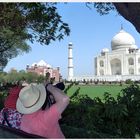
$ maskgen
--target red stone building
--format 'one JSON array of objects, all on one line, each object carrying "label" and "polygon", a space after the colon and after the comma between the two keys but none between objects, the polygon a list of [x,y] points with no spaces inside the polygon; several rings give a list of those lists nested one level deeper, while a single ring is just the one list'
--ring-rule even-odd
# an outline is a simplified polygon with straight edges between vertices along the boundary
[{"label": "red stone building", "polygon": [[43,60],[42,60],[37,63],[33,63],[31,66],[27,65],[26,67],[26,71],[29,72],[33,72],[39,74],[37,75],[41,75],[45,76],[47,72],[48,73],[49,71],[50,75],[50,78],[55,78],[56,83],[57,82],[60,81],[61,75],[60,76],[60,71],[59,67],[55,68],[52,68],[52,66],[48,64]]}]

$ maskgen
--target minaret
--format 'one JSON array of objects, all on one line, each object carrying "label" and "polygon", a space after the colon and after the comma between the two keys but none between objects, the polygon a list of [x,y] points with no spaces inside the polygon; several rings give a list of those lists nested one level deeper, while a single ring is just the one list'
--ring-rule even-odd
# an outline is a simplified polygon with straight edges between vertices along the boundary
[{"label": "minaret", "polygon": [[68,81],[74,80],[73,79],[73,59],[72,50],[72,46],[73,44],[71,42],[67,45],[69,46],[68,49]]}]

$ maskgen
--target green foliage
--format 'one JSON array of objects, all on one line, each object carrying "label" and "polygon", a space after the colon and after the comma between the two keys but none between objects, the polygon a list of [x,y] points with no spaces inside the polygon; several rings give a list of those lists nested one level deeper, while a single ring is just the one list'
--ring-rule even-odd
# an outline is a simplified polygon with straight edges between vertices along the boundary
[{"label": "green foliage", "polygon": [[70,98],[71,99],[78,95],[79,94],[80,86],[73,94]]},{"label": "green foliage", "polygon": [[93,6],[100,15],[104,15],[109,14],[110,10],[111,11],[117,10],[116,9],[113,3],[109,2],[96,2],[94,3],[90,2],[86,2],[86,6],[91,9],[92,7]]},{"label": "green foliage", "polygon": [[37,82],[39,83],[43,83],[43,82],[45,78],[44,76],[40,75],[39,77],[38,75]]},{"label": "green foliage", "polygon": [[104,98],[103,100],[98,97],[92,99],[86,95],[77,94],[72,98],[70,103],[67,109],[64,111],[62,121],[61,119],[60,123],[65,134],[67,138],[134,138],[138,135],[140,135],[140,103],[140,89],[138,85],[134,84],[131,85],[122,90],[120,94],[118,94],[117,98],[112,97],[108,92],[104,93]]},{"label": "green foliage", "polygon": [[0,54],[1,58],[0,59],[0,63],[4,66],[7,64],[8,60],[24,52],[29,52],[31,48],[30,47],[27,43],[27,39],[33,43],[35,41],[39,42],[39,43],[47,45],[51,43],[51,41],[60,40],[66,35],[69,35],[70,31],[70,30],[67,23],[63,22],[60,15],[58,14],[56,6],[56,3],[0,3]]},{"label": "green foliage", "polygon": [[23,36],[17,35],[16,36],[14,31],[10,31],[12,30],[8,28],[10,27],[1,27],[0,36],[0,54],[1,56],[0,61],[3,66],[5,66],[7,64],[8,60],[17,56],[17,55],[22,53],[23,52],[29,52],[30,48],[26,43],[22,37]]},{"label": "green foliage", "polygon": [[109,14],[110,10],[111,11],[117,10],[116,9],[113,3],[107,2],[96,2],[94,3],[88,2],[87,1],[86,6],[91,9],[92,7],[93,6],[100,15],[104,15]]},{"label": "green foliage", "polygon": [[74,81],[75,86],[76,85],[79,85],[79,81]]},{"label": "green foliage", "polygon": [[0,83],[3,82],[4,82],[4,77],[8,74],[4,72],[0,72]]},{"label": "green foliage", "polygon": [[98,3],[94,3],[94,8],[96,8],[97,12],[101,15],[105,15],[109,13],[110,11],[115,10],[115,6],[111,3],[104,3],[100,2]]},{"label": "green foliage", "polygon": [[[100,135],[100,133],[97,133],[97,132],[93,130],[89,130],[82,128],[78,128],[70,126],[65,125],[61,125],[61,128],[64,133],[65,136],[67,136],[67,138],[93,138],[93,136],[97,138],[101,138]],[[106,136],[105,136],[103,137],[108,137]],[[103,133],[102,135],[104,135]]]},{"label": "green foliage", "polygon": [[8,90],[2,90],[4,91],[0,91],[0,111],[4,106],[4,101],[8,94]]},{"label": "green foliage", "polygon": [[15,72],[17,71],[12,71],[8,73],[1,72],[0,75],[0,81],[1,83],[5,82],[12,83],[16,83],[18,81],[22,81],[26,80],[26,82],[31,83],[31,82],[35,82],[42,83],[44,81],[45,77],[44,76],[40,76],[35,73],[30,72],[28,73],[24,72],[26,71]]},{"label": "green foliage", "polygon": [[4,106],[4,99],[2,94],[0,94],[0,111]]},{"label": "green foliage", "polygon": [[127,84],[133,84],[133,81],[130,79],[128,79],[124,82]]},{"label": "green foliage", "polygon": [[74,83],[73,82],[71,83],[65,88],[64,92],[67,94],[68,90],[72,87]]}]

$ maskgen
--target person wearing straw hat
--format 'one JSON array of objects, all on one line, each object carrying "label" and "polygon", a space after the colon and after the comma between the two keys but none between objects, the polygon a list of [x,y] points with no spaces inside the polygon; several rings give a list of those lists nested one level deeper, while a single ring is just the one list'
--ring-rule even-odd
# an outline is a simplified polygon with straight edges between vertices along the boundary
[{"label": "person wearing straw hat", "polygon": [[62,112],[64,111],[69,103],[69,97],[61,90],[57,88],[50,84],[46,87],[48,91],[52,94],[55,100],[55,102],[52,106],[48,107],[48,106],[44,109],[46,110],[42,110],[42,106],[43,106],[47,98],[46,90],[44,85],[43,84],[33,85],[32,84],[25,87],[20,91],[18,101],[17,99],[16,107],[18,111],[24,115],[22,116],[20,129],[26,132],[33,134],[39,135],[46,138],[65,138],[61,130],[58,122],[61,117]]}]

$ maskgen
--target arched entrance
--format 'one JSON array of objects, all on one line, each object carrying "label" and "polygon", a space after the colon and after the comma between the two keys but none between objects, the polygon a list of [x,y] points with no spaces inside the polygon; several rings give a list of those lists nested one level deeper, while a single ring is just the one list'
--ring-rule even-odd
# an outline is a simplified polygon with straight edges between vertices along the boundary
[{"label": "arched entrance", "polygon": [[119,59],[115,58],[116,59],[112,59],[110,62],[111,68],[111,74],[114,75],[121,75],[122,74],[121,69],[122,69],[121,66],[121,61]]}]

